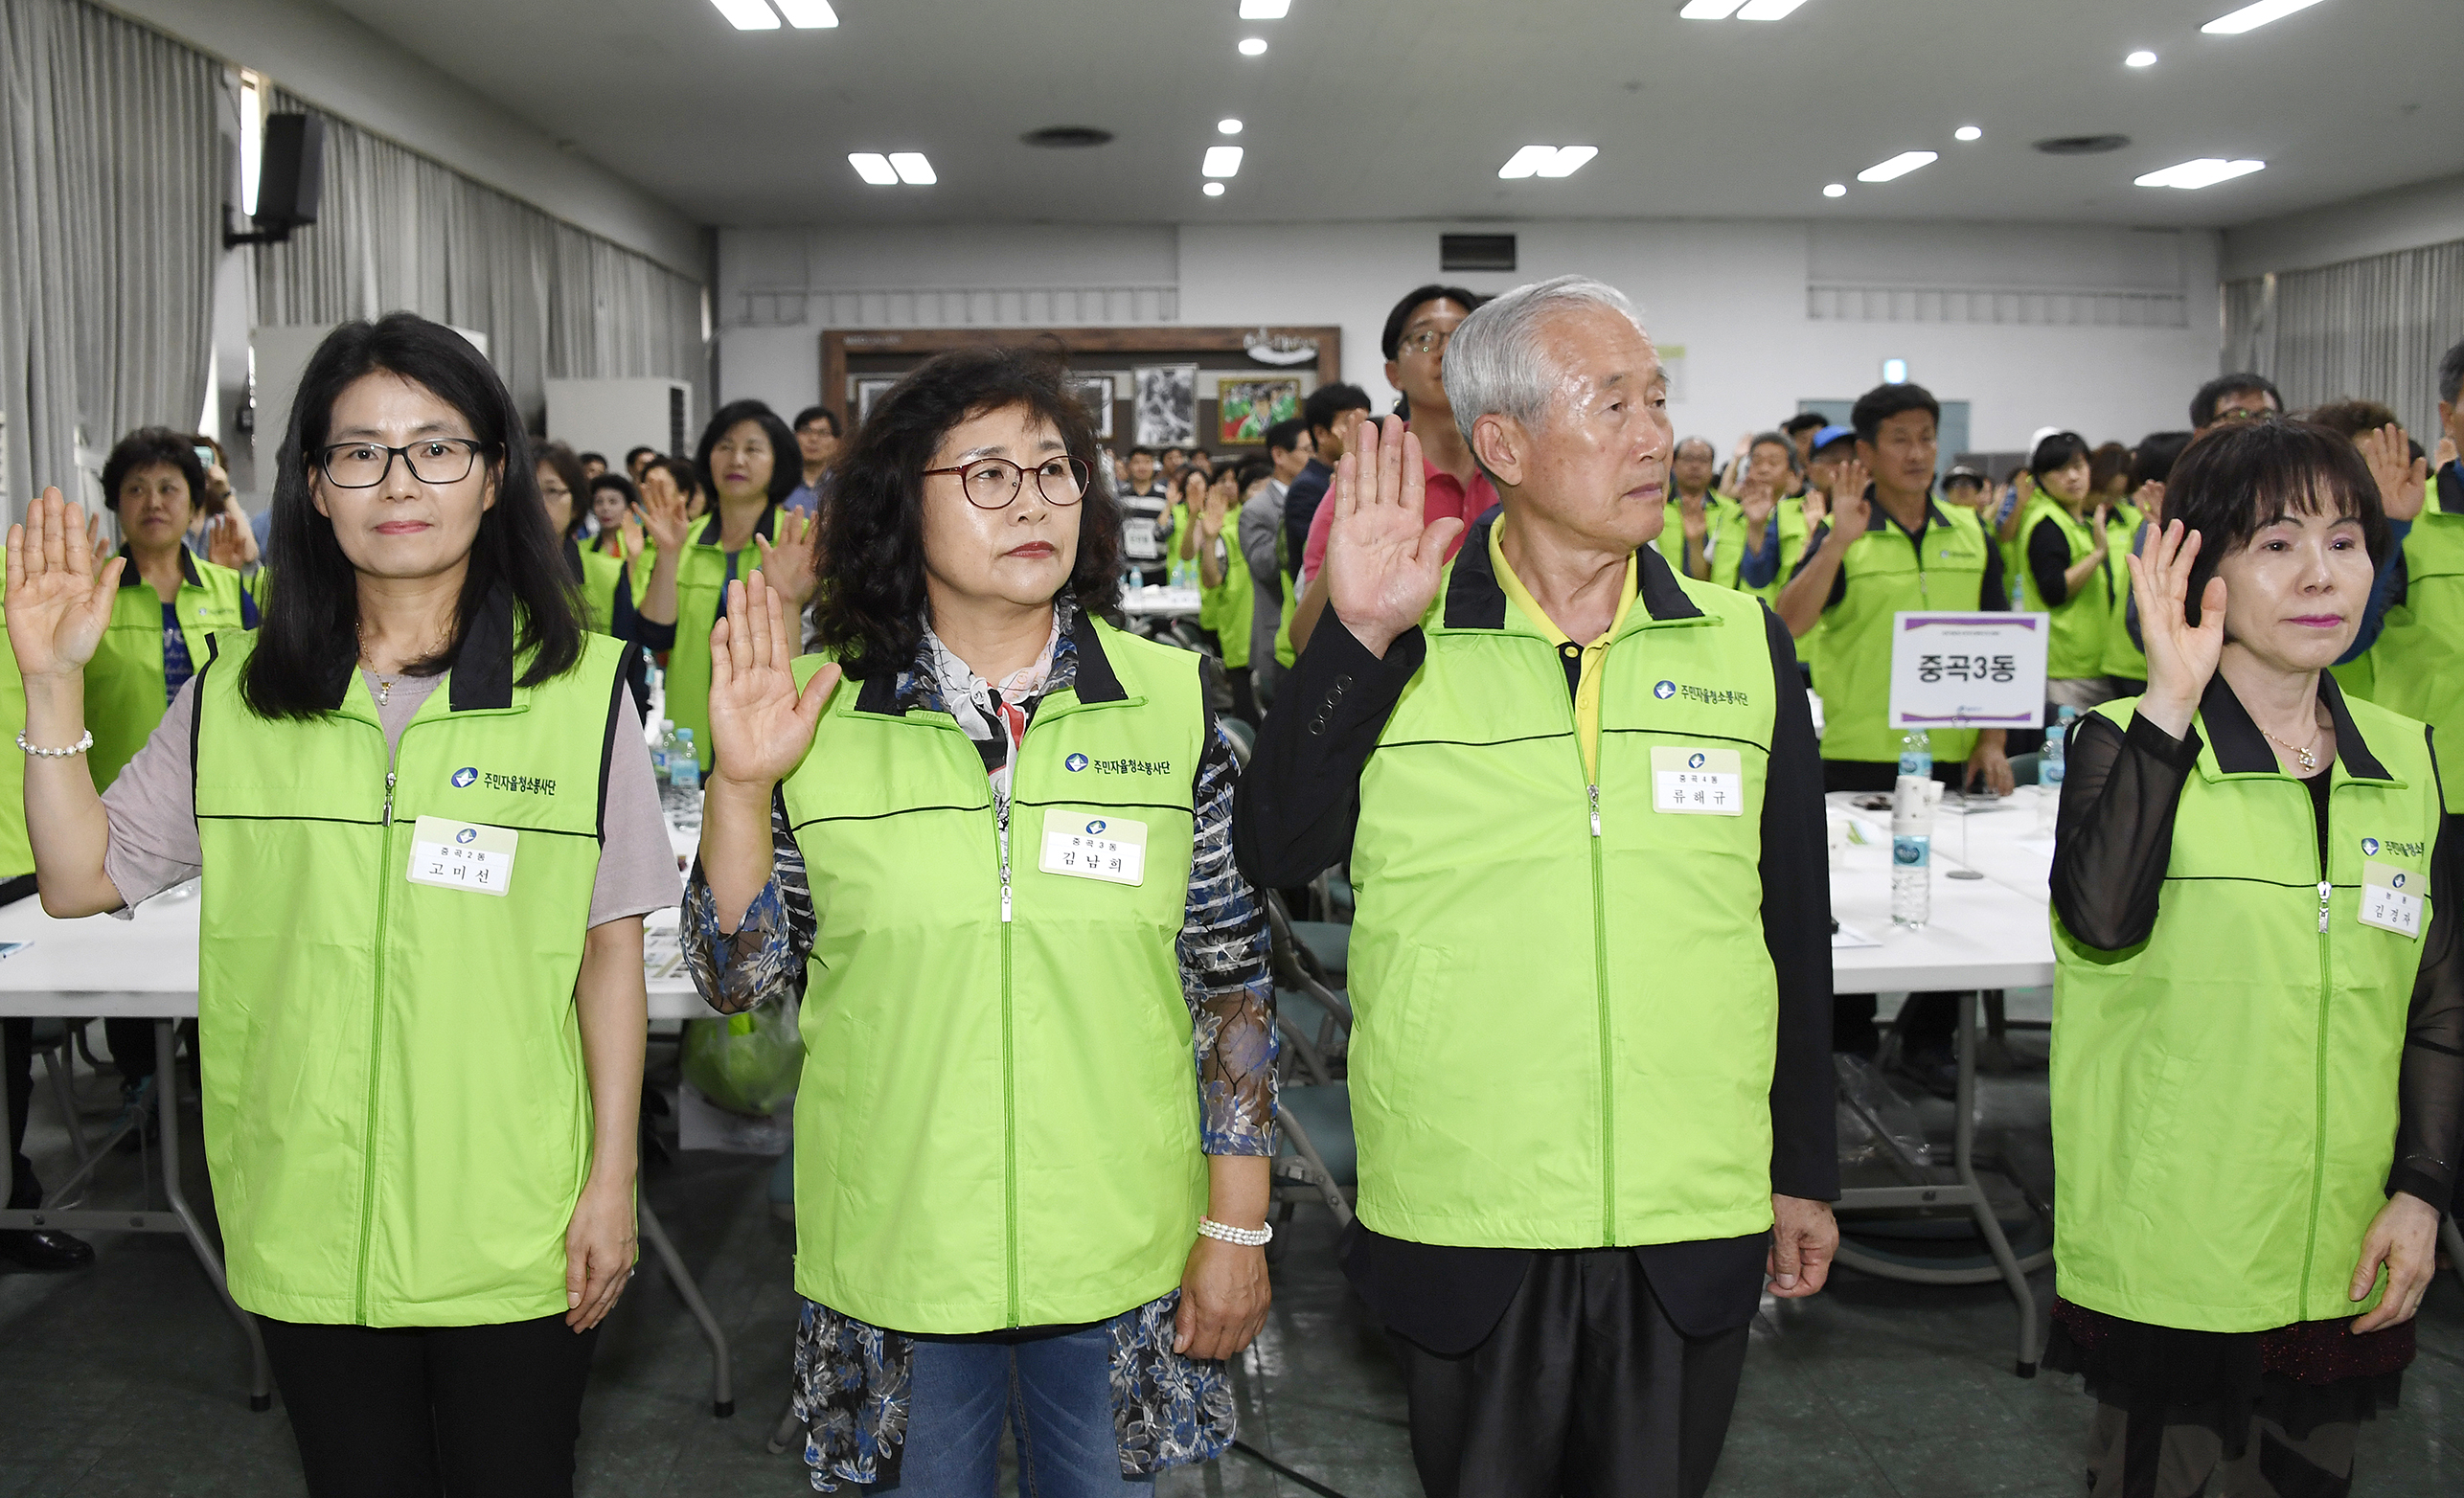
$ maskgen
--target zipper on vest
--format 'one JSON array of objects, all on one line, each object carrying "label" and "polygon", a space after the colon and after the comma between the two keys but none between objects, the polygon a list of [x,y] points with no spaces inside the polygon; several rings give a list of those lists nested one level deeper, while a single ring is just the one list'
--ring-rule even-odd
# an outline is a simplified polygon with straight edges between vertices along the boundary
[{"label": "zipper on vest", "polygon": [[1597,806],[1597,786],[1591,789],[1593,837],[1590,844],[1595,959],[1595,988],[1602,1078],[1601,1095],[1603,1163],[1603,1246],[1615,1246],[1616,1187],[1613,1048],[1606,942],[1604,856]]},{"label": "zipper on vest", "polygon": [[1598,786],[1594,783],[1586,787],[1588,796],[1591,836],[1595,839],[1602,837]]},{"label": "zipper on vest", "polygon": [[377,906],[372,961],[373,997],[363,1138],[362,1209],[355,1291],[356,1321],[368,1324],[368,1272],[373,1241],[374,1202],[376,1186],[376,1146],[385,990],[386,935],[390,921],[391,817],[398,773],[389,761],[380,827]]},{"label": "zipper on vest", "polygon": [[1000,890],[1001,999],[1001,1045],[1004,1121],[1003,1145],[1007,1327],[1021,1326],[1021,1308],[1018,1237],[1016,1136],[1014,1038],[1014,939],[1012,876],[1010,844],[1012,814],[1010,794],[995,795]]},{"label": "zipper on vest", "polygon": [[2313,1320],[2310,1298],[2323,1189],[2327,1088],[2327,1033],[2332,987],[2329,903],[2333,886],[2328,876],[2322,838],[2317,891],[2319,901],[2318,931],[2318,988],[2314,1053],[2314,1113],[2313,1175],[2307,1231],[2298,1296],[2300,1320]]}]

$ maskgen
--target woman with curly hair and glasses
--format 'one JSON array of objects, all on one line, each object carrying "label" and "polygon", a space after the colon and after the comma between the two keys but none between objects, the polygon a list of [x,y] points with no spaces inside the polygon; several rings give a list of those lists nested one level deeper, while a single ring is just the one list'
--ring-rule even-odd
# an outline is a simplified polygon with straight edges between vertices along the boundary
[{"label": "woman with curly hair and glasses", "polygon": [[1095,1493],[1222,1452],[1235,1419],[1224,1365],[1262,1327],[1269,1296],[1264,1255],[1275,1101],[1272,994],[1263,906],[1232,862],[1234,758],[1206,705],[1197,655],[1123,634],[1097,617],[1118,603],[1122,519],[1107,487],[1092,482],[1095,437],[1060,367],[1027,352],[977,349],[934,357],[881,398],[841,459],[819,549],[818,655],[792,660],[790,608],[759,574],[733,583],[710,646],[715,765],[684,915],[689,961],[700,991],[726,1013],[802,995],[806,1057],[796,1117],[797,1406],[817,1487],[895,1482],[901,1494],[992,1494],[1002,1426],[1013,1425],[1026,1488],[1043,1494]]}]

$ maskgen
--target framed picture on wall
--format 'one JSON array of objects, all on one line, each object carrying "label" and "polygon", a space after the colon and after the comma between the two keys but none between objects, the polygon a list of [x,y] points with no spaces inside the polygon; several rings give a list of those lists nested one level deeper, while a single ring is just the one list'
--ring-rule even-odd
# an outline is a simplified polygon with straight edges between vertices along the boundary
[{"label": "framed picture on wall", "polygon": [[1263,445],[1269,426],[1299,415],[1301,397],[1299,378],[1289,377],[1221,379],[1219,388],[1217,445]]},{"label": "framed picture on wall", "polygon": [[1197,441],[1197,363],[1137,366],[1133,368],[1135,421],[1133,443],[1152,447],[1192,446]]},{"label": "framed picture on wall", "polygon": [[1109,441],[1113,434],[1113,407],[1115,396],[1112,378],[1107,374],[1074,374],[1067,377],[1067,384],[1072,393],[1085,405],[1094,423],[1096,437],[1101,441]]},{"label": "framed picture on wall", "polygon": [[868,416],[876,401],[898,384],[901,375],[856,375],[852,380],[854,391],[852,402],[855,407],[856,423],[860,425]]}]

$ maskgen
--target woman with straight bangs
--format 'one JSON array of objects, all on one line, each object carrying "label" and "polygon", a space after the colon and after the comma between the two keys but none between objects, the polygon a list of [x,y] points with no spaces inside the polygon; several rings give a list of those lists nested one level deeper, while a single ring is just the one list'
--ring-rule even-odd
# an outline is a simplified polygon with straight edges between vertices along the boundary
[{"label": "woman with straight bangs", "polygon": [[487,361],[449,328],[402,313],[336,329],[308,363],[281,451],[272,524],[283,574],[258,631],[216,633],[205,660],[105,796],[85,771],[84,681],[125,561],[95,568],[81,515],[49,490],[9,539],[7,633],[26,685],[27,821],[44,909],[60,918],[116,912],[203,874],[198,985],[205,1142],[234,1301],[258,1316],[312,1495],[569,1493],[580,1402],[598,1326],[627,1283],[634,1258],[635,1140],[646,1019],[641,917],[675,897],[676,877],[617,642],[581,629],[515,408]]},{"label": "woman with straight bangs", "polygon": [[2320,427],[2269,417],[2215,427],[2189,445],[2164,488],[2165,528],[2130,565],[2149,666],[2146,694],[2099,706],[2080,721],[2069,748],[2051,881],[2057,967],[2051,1084],[2056,1156],[2058,1295],[2047,1365],[2083,1374],[2098,1404],[2089,1445],[2095,1498],[2348,1492],[2358,1422],[2394,1405],[2414,1350],[2414,1314],[2433,1271],[2439,1208],[2453,1192],[2464,1117],[2464,967],[2453,892],[2459,851],[2440,839],[2440,772],[2426,726],[2341,693],[2325,670],[2355,638],[2387,533],[2373,477],[2348,441]]},{"label": "woman with straight bangs", "polygon": [[1094,478],[1095,436],[1058,365],[1026,351],[976,349],[935,356],[880,399],[840,460],[821,547],[820,655],[795,660],[788,609],[760,575],[734,584],[711,642],[716,760],[683,924],[696,986],[724,1013],[803,993],[804,1067],[796,1118],[797,1408],[816,1488],[880,1483],[902,1494],[991,1498],[1003,1425],[1015,1431],[1024,1492],[1101,1494],[1224,1450],[1235,1418],[1224,1360],[1247,1346],[1264,1322],[1275,1051],[1266,919],[1230,853],[1234,754],[1206,707],[1198,655],[1120,633],[1097,616],[1118,604],[1122,518]]},{"label": "woman with straight bangs", "polygon": [[2020,513],[2016,557],[2020,607],[2049,615],[2045,722],[2051,728],[2064,705],[2081,713],[2111,696],[2105,666],[2105,634],[2113,613],[2116,585],[2106,568],[2111,546],[2109,507],[2091,489],[2092,458],[2087,443],[2075,433],[2060,432],[2040,441],[2030,460],[2036,491]]}]

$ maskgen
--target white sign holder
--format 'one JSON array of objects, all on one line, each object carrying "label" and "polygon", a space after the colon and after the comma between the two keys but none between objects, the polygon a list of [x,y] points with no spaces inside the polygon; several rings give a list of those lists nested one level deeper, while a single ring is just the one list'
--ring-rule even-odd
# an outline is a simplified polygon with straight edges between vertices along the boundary
[{"label": "white sign holder", "polygon": [[1893,618],[1889,725],[1901,729],[2037,729],[2042,724],[2050,616],[2040,613],[1899,612]]}]

